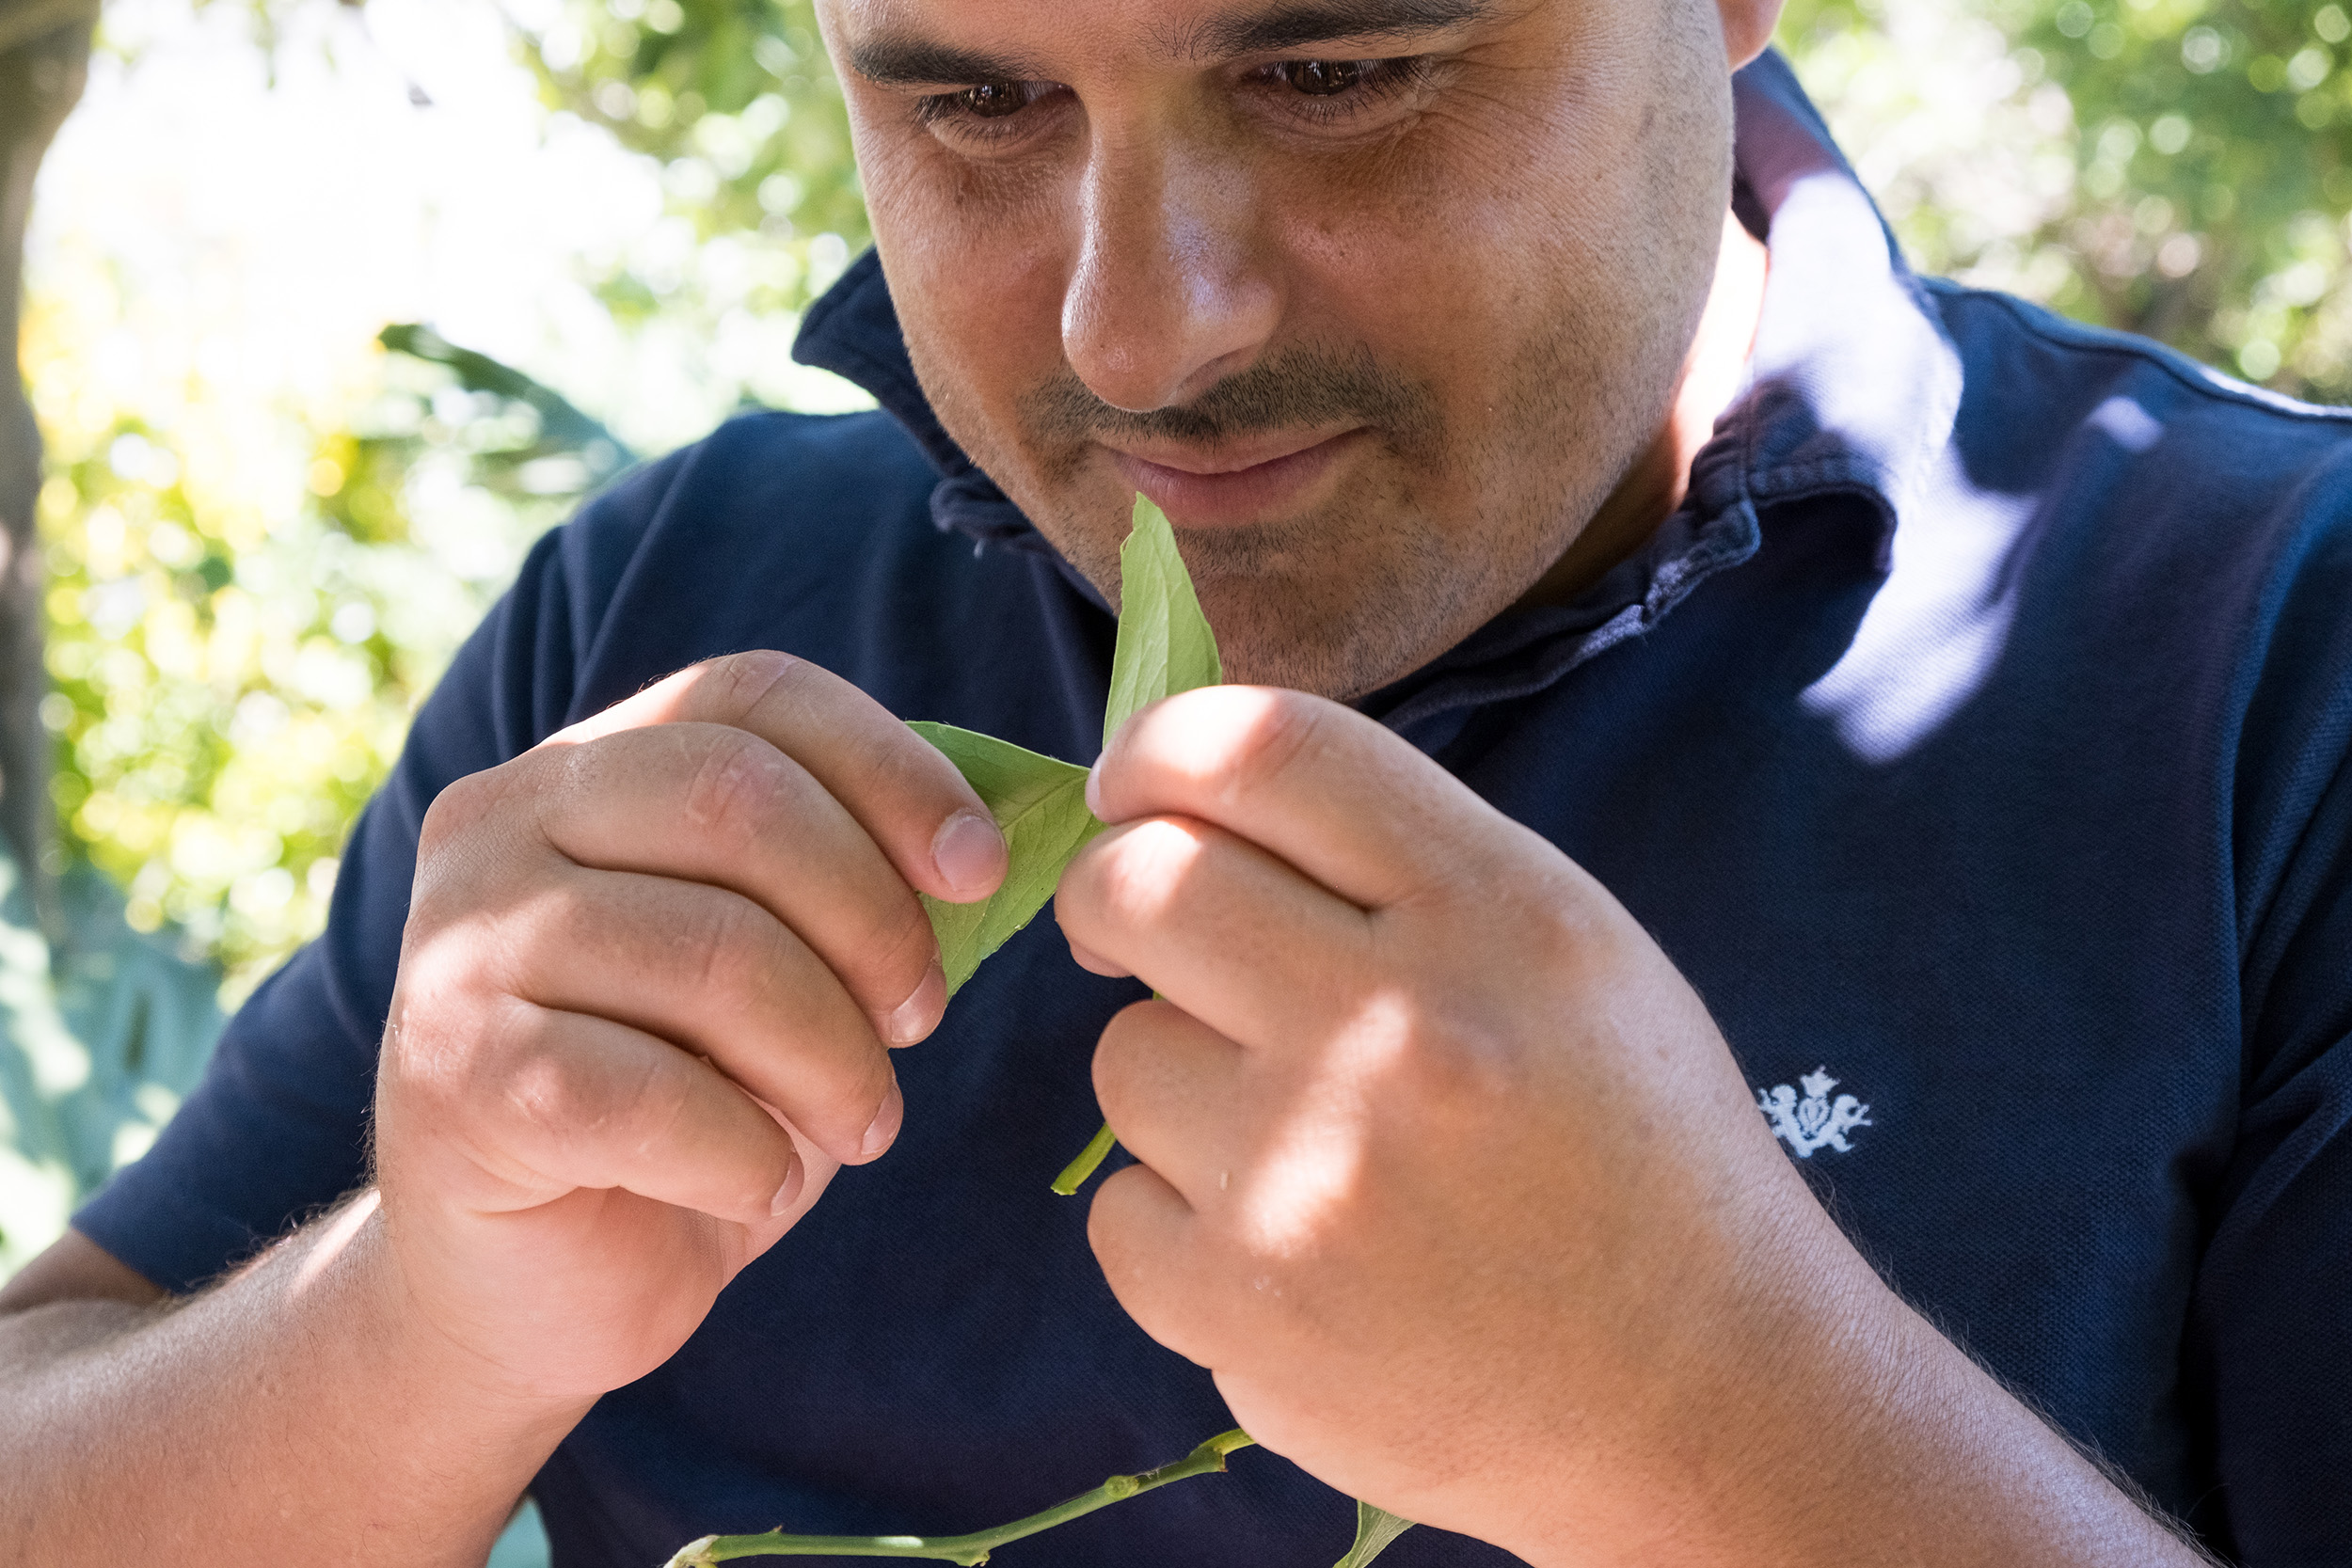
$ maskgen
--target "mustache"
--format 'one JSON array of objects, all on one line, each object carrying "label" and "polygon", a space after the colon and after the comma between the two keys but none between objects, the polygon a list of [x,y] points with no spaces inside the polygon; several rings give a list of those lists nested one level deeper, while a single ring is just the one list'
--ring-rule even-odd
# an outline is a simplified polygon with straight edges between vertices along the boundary
[{"label": "mustache", "polygon": [[1343,354],[1300,347],[1284,352],[1227,376],[1187,404],[1137,412],[1119,408],[1099,398],[1067,367],[1020,399],[1021,417],[1034,436],[1071,449],[1103,439],[1154,439],[1210,445],[1238,436],[1322,425],[1352,424],[1383,427],[1403,444],[1419,445],[1435,437],[1438,421],[1437,399],[1427,387],[1384,370],[1366,350]]}]

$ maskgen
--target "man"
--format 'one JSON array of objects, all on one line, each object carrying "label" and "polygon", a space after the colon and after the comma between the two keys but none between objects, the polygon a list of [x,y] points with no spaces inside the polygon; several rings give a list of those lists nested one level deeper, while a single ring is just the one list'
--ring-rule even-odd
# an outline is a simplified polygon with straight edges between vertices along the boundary
[{"label": "man", "polygon": [[[1767,40],[1773,5],[1482,0],[834,0],[823,15],[850,104],[879,246],[810,316],[802,352],[871,387],[887,414],[747,420],[638,476],[543,546],[437,693],[351,847],[328,933],[253,999],[183,1116],[9,1291],[0,1462],[14,1560],[470,1561],[529,1485],[565,1563],[644,1563],[707,1531],[956,1531],[998,1522],[1241,1421],[1273,1451],[1012,1547],[1030,1562],[1324,1563],[1344,1544],[1349,1493],[1421,1522],[1383,1560],[1428,1563],[2182,1562],[2210,1548],[2261,1565],[2345,1560],[2352,1164],[2352,633],[2343,424],[2000,299],[1913,281]],[[939,718],[1083,760],[1095,749],[1127,497],[1168,508],[1237,682],[1150,709],[1112,740],[1090,785],[1108,830],[1065,875],[1057,904],[947,1006],[917,895],[986,896],[1005,853],[976,798],[895,718]],[[1080,1213],[1043,1185],[1093,1128],[1097,1098],[1132,1156]]]}]

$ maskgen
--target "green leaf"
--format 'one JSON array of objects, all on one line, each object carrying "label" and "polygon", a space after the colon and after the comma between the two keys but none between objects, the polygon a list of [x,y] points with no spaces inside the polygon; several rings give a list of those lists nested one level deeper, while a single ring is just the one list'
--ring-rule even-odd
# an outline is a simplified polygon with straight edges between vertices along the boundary
[{"label": "green leaf", "polygon": [[[1214,634],[1203,613],[1165,514],[1139,494],[1134,505],[1131,531],[1121,549],[1121,601],[1104,731],[1105,748],[1121,725],[1140,708],[1166,696],[1223,681],[1222,667]],[[1090,1179],[1116,1144],[1107,1123],[1051,1184],[1054,1193],[1072,1196]]]},{"label": "green leaf", "polygon": [[[918,721],[910,726],[947,755],[988,806],[1007,839],[1009,860],[1005,883],[982,904],[959,905],[923,896],[940,948],[949,995],[1044,906],[1071,859],[1103,828],[1085,803],[1086,769],[975,732]],[[1121,550],[1121,608],[1104,732],[1105,743],[1133,712],[1164,696],[1222,680],[1216,646],[1164,514],[1138,495],[1131,532]]]},{"label": "green leaf", "polygon": [[1003,885],[985,902],[954,905],[925,895],[921,898],[938,942],[950,997],[984,960],[1034,917],[1052,895],[1067,863],[1104,827],[1085,804],[1087,769],[984,735],[939,723],[916,721],[908,726],[946,754],[989,808],[1009,845],[1009,867]]},{"label": "green leaf", "polygon": [[1165,514],[1139,494],[1134,506],[1132,530],[1120,551],[1121,603],[1103,736],[1105,748],[1120,727],[1140,708],[1168,695],[1222,682],[1223,674],[1215,637],[1203,613]]},{"label": "green leaf", "polygon": [[1363,1568],[1406,1530],[1414,1527],[1413,1522],[1358,1500],[1358,1530],[1354,1544],[1334,1568]]}]

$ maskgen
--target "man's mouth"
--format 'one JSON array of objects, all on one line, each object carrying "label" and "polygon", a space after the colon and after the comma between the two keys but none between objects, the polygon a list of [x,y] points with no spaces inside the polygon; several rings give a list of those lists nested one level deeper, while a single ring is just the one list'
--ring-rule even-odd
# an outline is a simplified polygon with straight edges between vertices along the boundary
[{"label": "man's mouth", "polygon": [[1311,499],[1311,493],[1326,481],[1341,456],[1370,433],[1358,427],[1338,431],[1289,432],[1223,442],[1213,449],[1175,442],[1133,441],[1105,448],[1124,480],[1163,510],[1178,527],[1208,528],[1238,526],[1295,514]]}]

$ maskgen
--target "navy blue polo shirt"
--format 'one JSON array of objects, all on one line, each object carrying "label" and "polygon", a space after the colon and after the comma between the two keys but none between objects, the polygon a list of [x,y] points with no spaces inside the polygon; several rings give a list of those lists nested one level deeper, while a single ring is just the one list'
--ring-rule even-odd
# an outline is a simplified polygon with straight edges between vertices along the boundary
[{"label": "navy blue polo shirt", "polygon": [[[1501,617],[1364,706],[1593,872],[1643,921],[1709,1004],[1787,1152],[1885,1277],[2010,1386],[2231,1554],[2265,1568],[2352,1562],[2352,492],[2347,420],[2232,383],[2147,342],[2086,329],[2006,297],[1915,278],[1784,65],[1771,55],[1738,77],[1739,214],[1769,241],[1772,264],[1748,385],[1695,462],[1688,502],[1642,551],[1575,605]],[[861,380],[884,410],[835,418],[758,414],[636,474],[543,541],[420,716],[399,767],[354,832],[326,933],[266,984],[230,1024],[209,1077],[151,1149],[77,1216],[82,1230],[159,1285],[186,1291],[362,1180],[363,1130],[423,811],[437,791],[691,661],[737,649],[781,647],[845,674],[903,717],[950,721],[1084,764],[1095,754],[1113,628],[1104,607],[940,430],[910,372],[882,276],[869,256],[809,315],[801,354]],[[958,1531],[994,1523],[1184,1450],[1229,1423],[1207,1373],[1151,1343],[1117,1308],[1086,1246],[1083,1211],[1046,1183],[1097,1125],[1088,1064],[1100,1027],[1142,988],[1080,972],[1043,919],[979,971],[930,1041],[900,1057],[906,1131],[883,1161],[842,1174],[809,1218],[737,1280],[671,1363],[596,1403],[534,1484],[561,1565],[641,1568],[707,1531]],[[1249,1452],[1232,1466],[1005,1550],[1007,1564],[1327,1565],[1350,1536],[1350,1506],[1274,1455]],[[1391,1549],[1395,1568],[1504,1561],[1483,1544],[1424,1528]],[[1804,1384],[1785,1396],[1823,1424],[1839,1421],[1846,1390]]]}]

